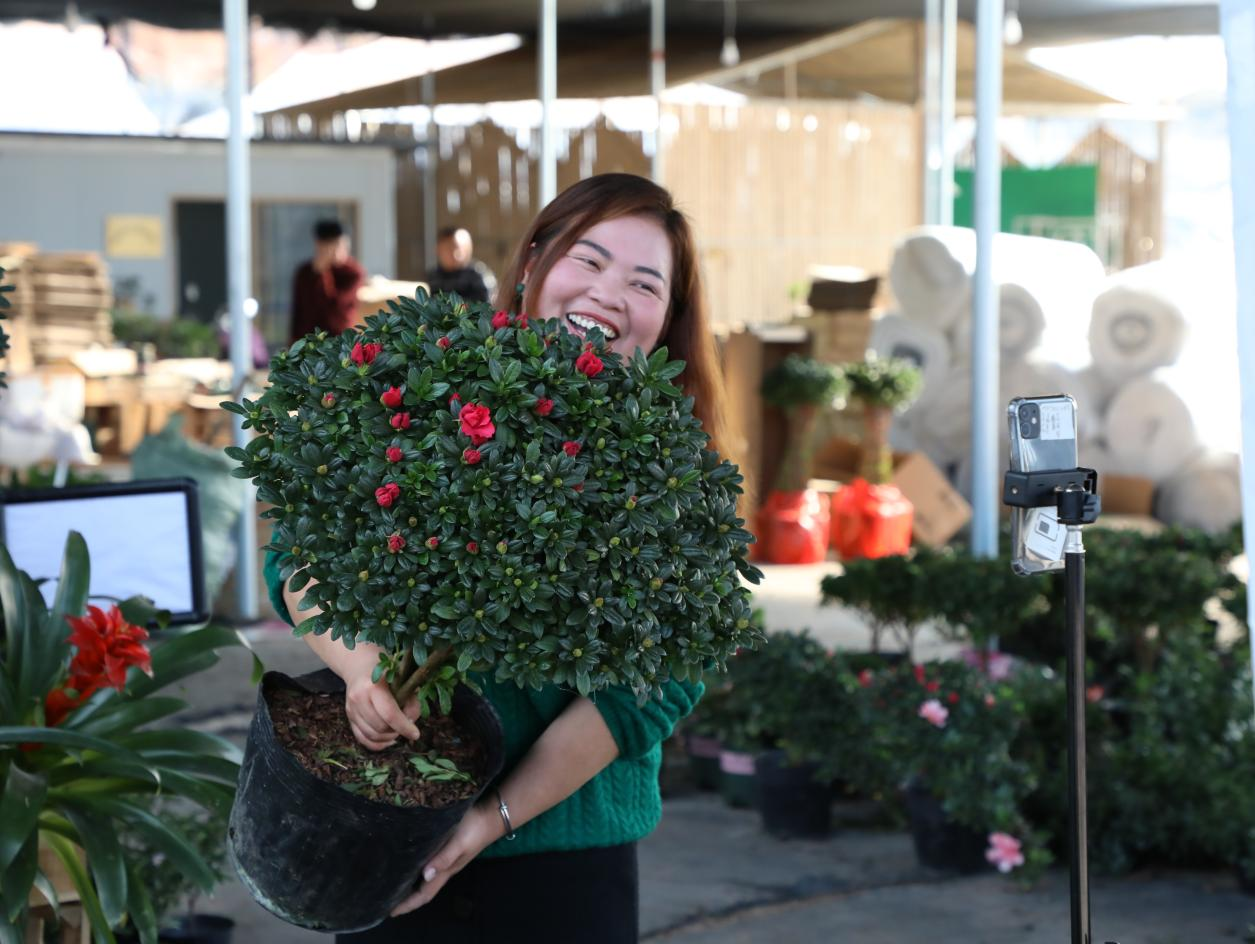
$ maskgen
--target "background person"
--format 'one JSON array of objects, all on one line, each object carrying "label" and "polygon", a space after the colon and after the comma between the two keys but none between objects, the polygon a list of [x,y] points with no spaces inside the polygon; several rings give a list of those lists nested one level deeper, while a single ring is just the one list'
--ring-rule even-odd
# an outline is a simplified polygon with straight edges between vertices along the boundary
[{"label": "background person", "polygon": [[291,315],[290,343],[321,328],[337,336],[357,322],[357,292],[364,280],[365,274],[361,266],[349,253],[349,241],[342,225],[337,220],[322,220],[313,227],[314,256],[297,268],[293,281]]}]

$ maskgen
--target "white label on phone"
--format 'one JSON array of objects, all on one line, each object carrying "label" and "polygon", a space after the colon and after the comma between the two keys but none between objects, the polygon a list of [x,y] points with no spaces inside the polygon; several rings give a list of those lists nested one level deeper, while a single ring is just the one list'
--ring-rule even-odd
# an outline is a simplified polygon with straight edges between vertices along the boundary
[{"label": "white label on phone", "polygon": [[1067,529],[1058,521],[1056,508],[1042,507],[1029,509],[1024,522],[1026,548],[1039,558],[1045,560],[1062,560]]},{"label": "white label on phone", "polygon": [[1040,439],[1045,440],[1058,440],[1075,438],[1072,422],[1072,407],[1070,403],[1040,403]]}]

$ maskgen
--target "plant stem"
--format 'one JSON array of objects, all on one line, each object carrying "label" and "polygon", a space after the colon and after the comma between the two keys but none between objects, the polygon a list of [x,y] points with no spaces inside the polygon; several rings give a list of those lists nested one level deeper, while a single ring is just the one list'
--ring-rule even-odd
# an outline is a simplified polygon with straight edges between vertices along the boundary
[{"label": "plant stem", "polygon": [[452,648],[447,646],[430,654],[427,660],[407,677],[404,673],[406,664],[403,660],[403,669],[395,683],[394,694],[398,703],[403,706],[408,700],[433,674],[438,669],[452,657]]}]

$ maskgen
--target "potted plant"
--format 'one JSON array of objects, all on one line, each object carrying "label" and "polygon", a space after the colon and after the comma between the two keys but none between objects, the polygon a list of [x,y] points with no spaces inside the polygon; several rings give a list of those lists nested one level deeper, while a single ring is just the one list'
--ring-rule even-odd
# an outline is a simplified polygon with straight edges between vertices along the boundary
[{"label": "potted plant", "polygon": [[922,373],[917,366],[902,358],[880,358],[874,351],[868,353],[863,361],[846,364],[842,368],[842,375],[848,387],[849,399],[862,406],[864,423],[860,476],[872,484],[887,483],[892,476],[892,454],[887,439],[894,412],[906,409],[917,397],[922,387]]},{"label": "potted plant", "polygon": [[822,507],[818,492],[807,488],[813,453],[815,424],[821,412],[841,402],[847,388],[836,367],[798,355],[790,355],[764,377],[761,388],[764,401],[784,411],[788,426],[786,451],[780,460],[773,489],[759,513],[759,529],[764,559],[774,563],[813,563],[823,559],[828,544],[829,524],[827,509]]},{"label": "potted plant", "polygon": [[192,883],[209,892],[217,876],[176,826],[151,814],[148,802],[158,793],[224,812],[229,808],[238,771],[238,750],[219,737],[167,725],[151,726],[185,707],[182,700],[161,693],[165,688],[215,664],[217,649],[242,642],[237,633],[216,626],[169,633],[151,644],[144,626],[161,617],[137,597],[103,609],[88,605],[90,566],[84,538],[72,531],[67,540],[54,599],[49,607],[34,579],[16,568],[4,545],[0,544],[0,772],[5,786],[0,805],[0,927],[16,933],[0,940],[20,940],[32,887],[52,898],[48,870],[40,863],[40,846],[49,848],[68,873],[98,940],[113,942],[111,930],[127,917],[145,944],[157,941],[157,923],[149,893],[118,839],[119,831],[136,830]]},{"label": "potted plant", "polygon": [[[471,691],[477,677],[532,687],[557,685],[585,695],[620,685],[648,700],[668,678],[695,680],[759,637],[740,578],[759,579],[744,557],[752,538],[735,514],[741,479],[735,467],[714,453],[675,380],[683,368],[663,350],[622,359],[595,329],[586,342],[553,321],[530,326],[526,318],[420,292],[367,319],[364,328],[337,337],[310,335],[273,359],[269,386],[258,401],[223,404],[259,433],[247,448],[227,450],[242,465],[234,474],[254,480],[275,524],[270,549],[283,553],[281,577],[320,613],[300,623],[297,633],[329,633],[349,646],[368,641],[383,650],[376,678],[386,679],[400,703],[419,701],[424,741],[394,748],[385,765],[351,739],[331,672],[299,683],[274,674],[264,679],[232,819],[231,857],[258,902],[296,925],[347,931],[374,925],[414,887],[423,864],[501,766],[500,726],[490,704]],[[333,815],[379,824],[328,829]],[[263,771],[268,764],[286,771],[276,784]]]},{"label": "potted plant", "polygon": [[863,618],[870,630],[870,649],[872,654],[881,654],[885,634],[892,635],[898,643],[905,658],[911,661],[915,636],[926,621],[936,616],[940,602],[948,591],[942,572],[947,552],[920,546],[905,554],[845,561],[841,573],[825,576],[821,582],[821,604],[840,604],[856,610]]}]

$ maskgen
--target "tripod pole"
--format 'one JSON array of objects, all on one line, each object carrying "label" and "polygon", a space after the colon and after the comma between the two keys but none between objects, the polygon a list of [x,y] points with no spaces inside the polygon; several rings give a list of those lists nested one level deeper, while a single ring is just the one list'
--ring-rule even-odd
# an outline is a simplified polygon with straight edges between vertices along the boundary
[{"label": "tripod pole", "polygon": [[1065,600],[1067,639],[1067,702],[1069,797],[1069,823],[1071,938],[1072,944],[1091,944],[1091,933],[1087,844],[1087,820],[1085,690],[1085,557],[1081,525],[1068,523],[1065,544]]}]

